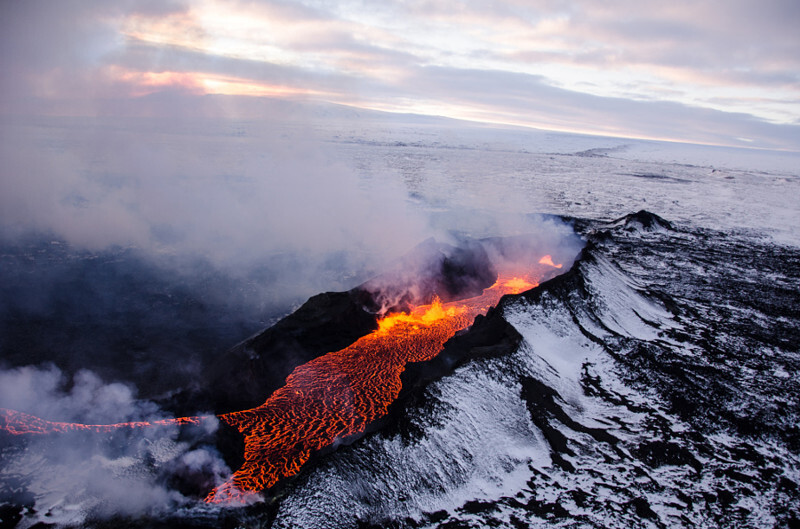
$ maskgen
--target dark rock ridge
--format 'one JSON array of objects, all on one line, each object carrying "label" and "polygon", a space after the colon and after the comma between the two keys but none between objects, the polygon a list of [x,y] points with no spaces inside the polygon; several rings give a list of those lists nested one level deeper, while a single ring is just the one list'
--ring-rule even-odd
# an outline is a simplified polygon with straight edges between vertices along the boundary
[{"label": "dark rock ridge", "polygon": [[217,414],[251,408],[259,405],[276,389],[284,385],[286,378],[295,367],[328,352],[341,349],[377,328],[377,320],[374,314],[368,313],[358,301],[358,296],[352,292],[330,292],[316,295],[304,303],[300,308],[271,327],[222,354],[211,366],[207,375],[209,381],[203,398],[191,397],[192,402],[205,401]]},{"label": "dark rock ridge", "polygon": [[638,212],[626,215],[612,222],[609,227],[621,226],[626,232],[641,230],[650,232],[660,230],[674,230],[674,226],[669,222],[659,216],[644,210]]}]

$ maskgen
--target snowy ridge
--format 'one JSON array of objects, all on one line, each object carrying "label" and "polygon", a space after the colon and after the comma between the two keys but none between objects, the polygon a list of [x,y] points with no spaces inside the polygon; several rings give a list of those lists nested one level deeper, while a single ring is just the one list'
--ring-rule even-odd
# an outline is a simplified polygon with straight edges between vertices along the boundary
[{"label": "snowy ridge", "polygon": [[[423,393],[412,397],[398,423],[326,458],[300,475],[277,506],[273,527],[683,527],[770,527],[796,523],[800,461],[797,455],[798,382],[792,375],[800,362],[795,343],[771,339],[772,335],[797,336],[800,318],[790,307],[799,294],[781,286],[797,275],[798,251],[770,245],[769,251],[783,255],[767,273],[777,276],[769,310],[786,310],[778,329],[753,330],[746,321],[776,321],[773,314],[759,316],[758,301],[749,292],[750,306],[738,308],[748,316],[720,322],[720,312],[742,300],[728,298],[727,288],[742,287],[760,263],[740,256],[741,241],[724,234],[682,230],[645,211],[605,226],[596,222],[587,234],[588,245],[572,270],[523,295],[507,297],[486,320],[501,319],[511,324],[523,341],[504,355],[483,356],[476,347],[452,374],[430,384]],[[771,380],[756,385],[744,379],[748,369]],[[642,231],[642,215],[660,228]],[[736,270],[741,283],[730,284],[730,270]],[[770,365],[747,367],[758,358]],[[705,255],[702,275],[695,267]],[[781,406],[770,393],[779,391]]]}]

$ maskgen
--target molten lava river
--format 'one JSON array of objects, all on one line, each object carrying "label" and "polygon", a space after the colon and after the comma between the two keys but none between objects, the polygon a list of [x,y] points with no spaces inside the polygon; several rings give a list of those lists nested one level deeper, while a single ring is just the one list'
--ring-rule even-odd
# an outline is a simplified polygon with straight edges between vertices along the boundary
[{"label": "molten lava river", "polygon": [[[248,496],[270,488],[282,479],[296,474],[312,454],[344,438],[364,432],[367,425],[386,414],[389,406],[399,395],[401,388],[400,376],[408,363],[431,360],[442,350],[444,343],[458,331],[469,326],[477,315],[482,314],[497,303],[503,295],[522,292],[538,285],[538,276],[529,273],[520,275],[501,274],[494,284],[477,297],[445,303],[435,300],[432,304],[416,307],[408,313],[391,314],[379,320],[379,328],[341,350],[329,353],[297,367],[287,378],[284,386],[272,393],[262,405],[252,409],[219,415],[218,419],[237,429],[244,437],[244,463],[229,480],[210,492],[206,498],[208,502],[245,502]],[[16,411],[0,409],[0,429],[13,434],[43,434],[72,431],[107,432],[114,429],[143,427],[160,424],[197,424],[211,417],[194,417],[165,420],[152,423],[142,422],[107,425],[88,425],[47,421]],[[539,264],[556,267],[548,255]]]}]

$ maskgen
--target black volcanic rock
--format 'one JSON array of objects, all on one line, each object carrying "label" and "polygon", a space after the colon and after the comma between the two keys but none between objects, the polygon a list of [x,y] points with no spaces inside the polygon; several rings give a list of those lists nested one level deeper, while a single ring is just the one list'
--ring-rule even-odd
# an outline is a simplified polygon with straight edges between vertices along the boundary
[{"label": "black volcanic rock", "polygon": [[614,221],[612,225],[624,225],[625,231],[635,231],[640,230],[646,232],[650,232],[658,230],[674,230],[673,226],[670,222],[655,214],[645,210],[640,211],[626,215]]},{"label": "black volcanic rock", "polygon": [[210,382],[208,389],[213,408],[218,413],[246,409],[261,404],[271,392],[283,385],[286,378],[295,367],[325,353],[341,349],[377,328],[377,320],[374,314],[367,312],[358,300],[358,292],[324,292],[312,297],[297,310],[263,332],[228,351],[212,366],[209,375]]},{"label": "black volcanic rock", "polygon": [[[638,212],[607,223],[596,221],[586,224],[587,245],[571,270],[522,294],[504,297],[495,309],[446,343],[444,350],[430,362],[409,364],[402,376],[401,398],[390,407],[390,413],[367,438],[317,460],[302,470],[287,492],[296,510],[283,513],[280,524],[336,520],[336,527],[525,527],[562,523],[601,527],[764,527],[794,527],[800,518],[797,480],[793,479],[798,443],[798,354],[800,253],[796,249],[742,235],[675,225],[649,212]],[[487,480],[502,479],[508,469],[526,470],[531,474],[523,487],[511,485],[496,497],[482,495],[454,506],[451,497]],[[330,496],[347,509],[316,515]],[[353,492],[333,489],[341,483],[353,483]],[[509,459],[492,459],[495,450]]]}]

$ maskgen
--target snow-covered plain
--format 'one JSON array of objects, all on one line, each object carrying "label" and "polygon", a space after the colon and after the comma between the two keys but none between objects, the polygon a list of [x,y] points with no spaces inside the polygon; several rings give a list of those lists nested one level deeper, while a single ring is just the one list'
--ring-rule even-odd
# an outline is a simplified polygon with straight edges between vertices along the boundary
[{"label": "snow-covered plain", "polygon": [[389,182],[403,181],[411,197],[423,207],[482,212],[491,218],[499,214],[536,212],[608,220],[643,208],[674,221],[712,228],[747,230],[795,245],[800,243],[797,203],[800,168],[800,153],[750,150],[520,130],[497,130],[485,127],[408,126],[391,128],[327,132],[345,159],[356,160],[363,178]]}]

